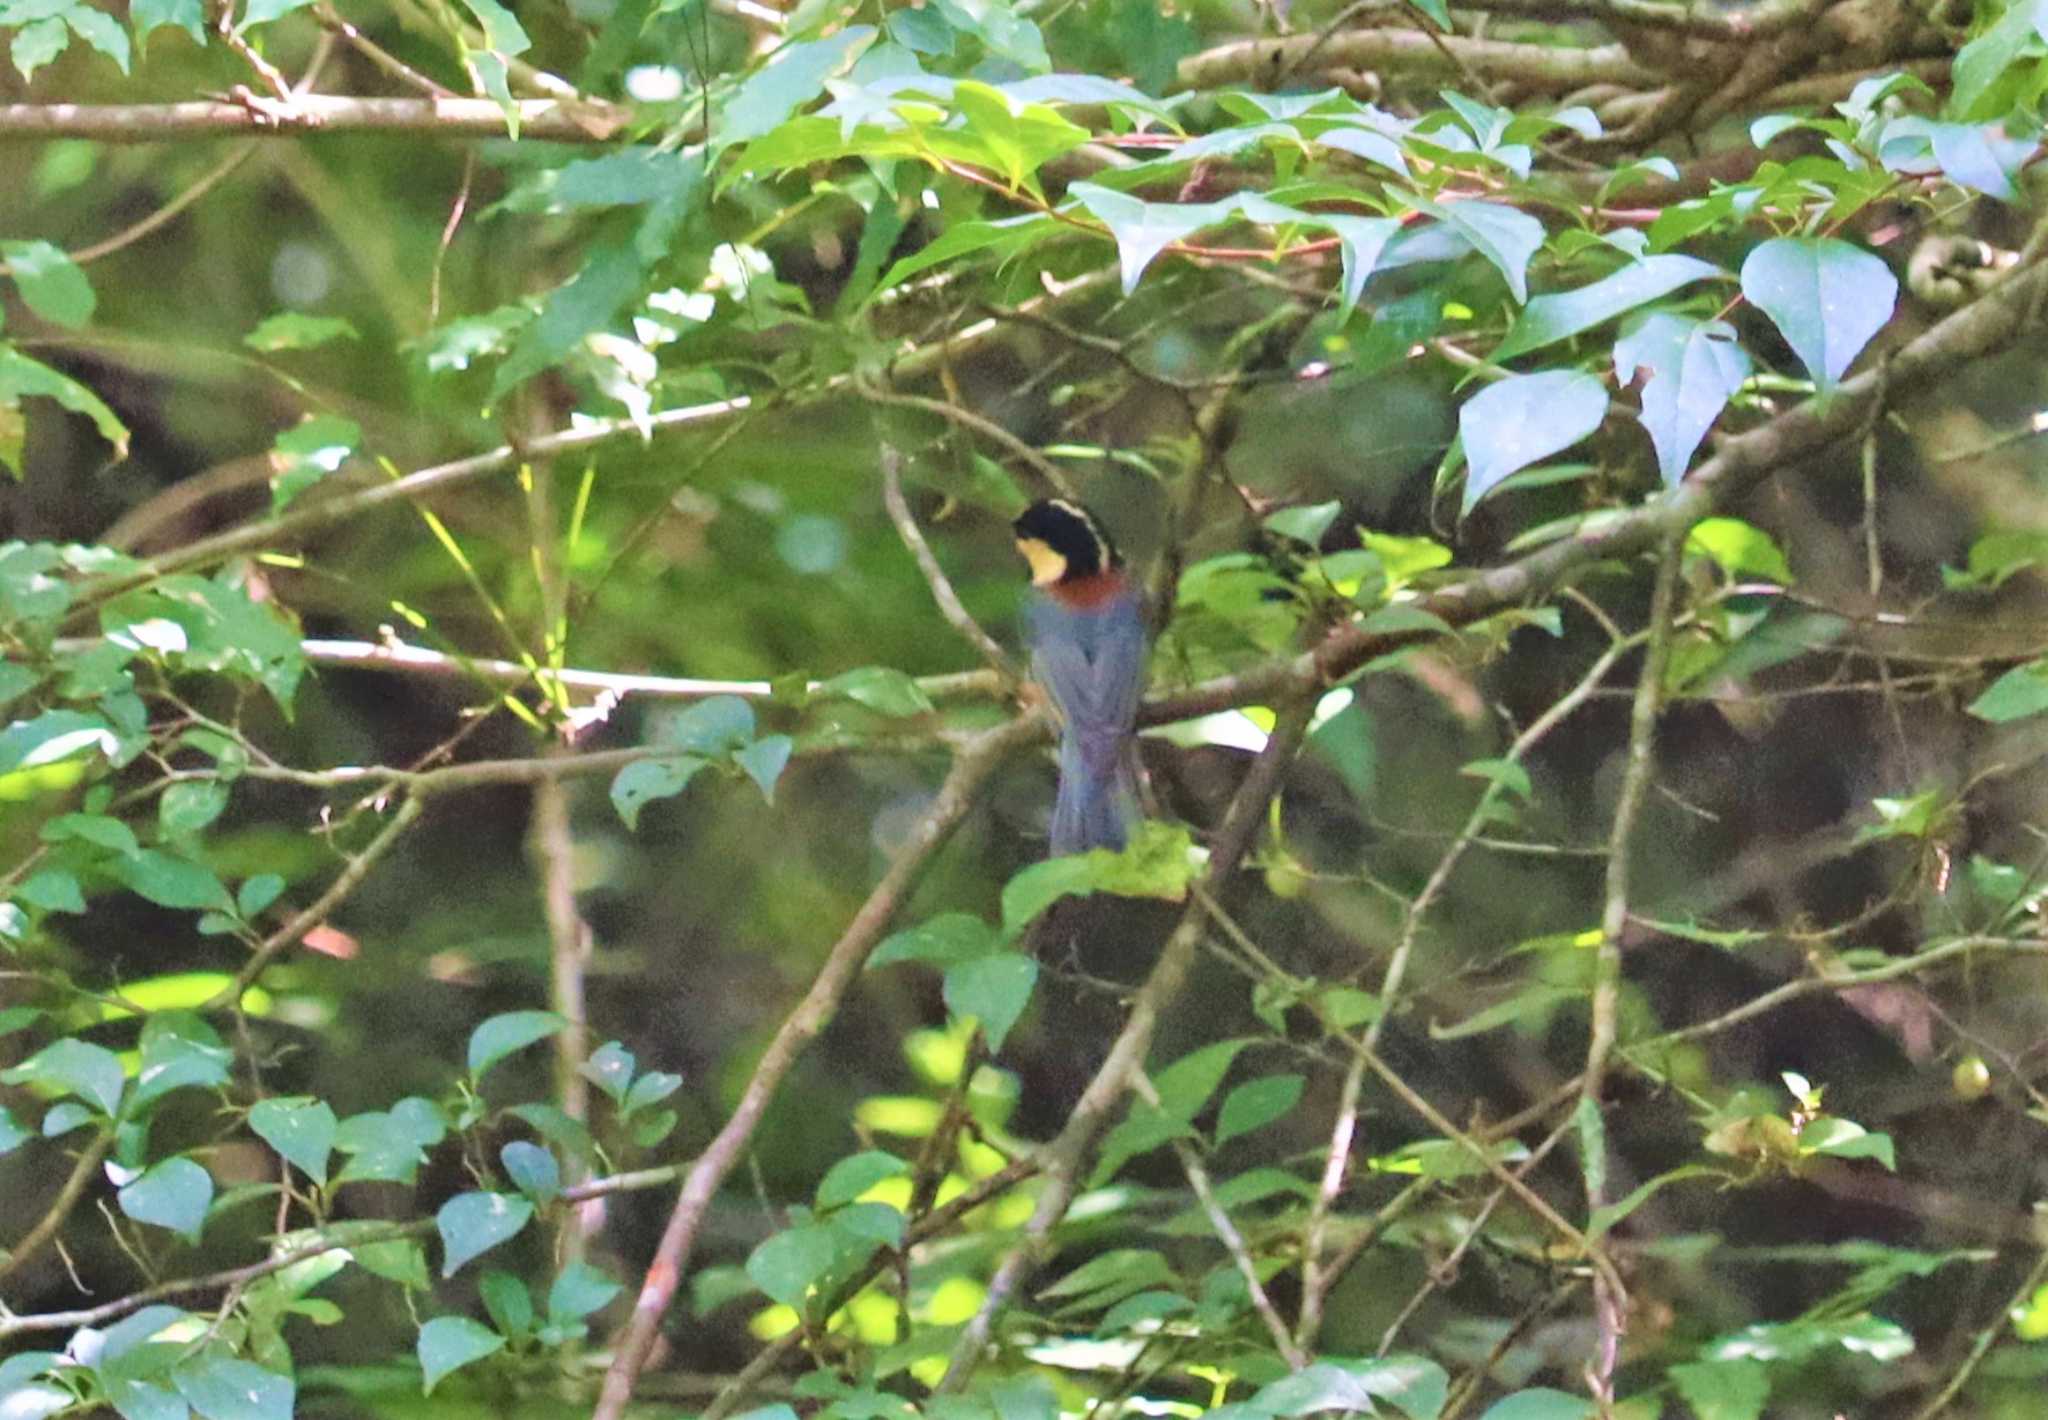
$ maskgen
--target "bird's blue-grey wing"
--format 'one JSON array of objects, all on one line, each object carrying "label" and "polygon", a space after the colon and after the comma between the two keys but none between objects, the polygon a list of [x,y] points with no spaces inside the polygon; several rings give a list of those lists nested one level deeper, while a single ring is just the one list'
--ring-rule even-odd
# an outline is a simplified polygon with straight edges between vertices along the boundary
[{"label": "bird's blue-grey wing", "polygon": [[1142,687],[1145,653],[1144,628],[1135,597],[1126,596],[1097,608],[1074,610],[1040,598],[1031,609],[1029,627],[1034,673],[1061,714],[1060,783],[1051,823],[1051,850],[1057,854],[1124,846],[1128,823],[1135,813],[1135,785],[1130,754],[1130,731]]},{"label": "bird's blue-grey wing", "polygon": [[1143,622],[1135,596],[1123,595],[1098,608],[1074,611],[1041,597],[1030,608],[1028,631],[1035,673],[1068,724],[1089,733],[1128,730],[1133,721],[1142,689],[1146,648]]}]

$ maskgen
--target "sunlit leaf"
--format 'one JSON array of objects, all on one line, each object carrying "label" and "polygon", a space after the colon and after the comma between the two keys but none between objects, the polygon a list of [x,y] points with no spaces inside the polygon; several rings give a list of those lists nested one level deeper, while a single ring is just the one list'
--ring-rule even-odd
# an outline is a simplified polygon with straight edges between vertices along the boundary
[{"label": "sunlit leaf", "polygon": [[250,1110],[249,1121],[252,1132],[316,1183],[324,1186],[338,1128],[337,1118],[328,1102],[303,1096],[271,1098],[260,1101]]},{"label": "sunlit leaf", "polygon": [[1768,315],[1806,367],[1816,386],[1824,390],[1834,385],[1873,336],[1892,318],[1899,286],[1889,267],[1878,256],[1836,238],[1787,237],[1768,240],[1752,250],[1742,266],[1741,280],[1744,296]]},{"label": "sunlit leaf", "polygon": [[95,293],[83,270],[61,249],[47,241],[0,241],[0,260],[4,260],[25,304],[36,314],[56,324],[74,329],[89,323],[95,308]]},{"label": "sunlit leaf", "polygon": [[494,1192],[470,1191],[450,1199],[436,1214],[436,1225],[444,1246],[443,1277],[451,1276],[467,1262],[516,1235],[533,1216],[533,1204],[524,1197]]},{"label": "sunlit leaf", "polygon": [[50,1044],[22,1063],[0,1072],[0,1083],[13,1085],[32,1084],[48,1087],[58,1093],[76,1095],[107,1115],[112,1116],[118,1108],[124,1085],[124,1075],[119,1059],[102,1046],[66,1037]]},{"label": "sunlit leaf", "polygon": [[189,1158],[173,1157],[151,1166],[140,1178],[117,1191],[120,1210],[137,1221],[168,1229],[195,1243],[214,1193],[213,1179],[206,1169]]},{"label": "sunlit leaf", "polygon": [[997,1051],[1029,1002],[1037,977],[1037,962],[1030,957],[1018,952],[1000,952],[957,963],[947,970],[944,981],[944,997],[947,1007],[957,1017],[973,1017],[980,1022],[992,1052]]},{"label": "sunlit leaf", "polygon": [[1550,371],[1538,374],[1511,376],[1480,390],[1459,408],[1460,437],[1468,464],[1464,501],[1466,511],[1509,475],[1569,447],[1598,429],[1609,405],[1606,389],[1596,378],[1574,371]]},{"label": "sunlit leaf", "polygon": [[489,1018],[474,1029],[470,1036],[467,1051],[467,1067],[472,1080],[479,1080],[496,1063],[512,1053],[525,1048],[564,1029],[568,1022],[553,1011],[523,1010],[504,1013]]},{"label": "sunlit leaf", "polygon": [[430,1319],[421,1327],[416,1346],[416,1354],[424,1376],[423,1392],[429,1395],[441,1379],[456,1370],[503,1349],[507,1343],[504,1337],[468,1317],[445,1316]]}]

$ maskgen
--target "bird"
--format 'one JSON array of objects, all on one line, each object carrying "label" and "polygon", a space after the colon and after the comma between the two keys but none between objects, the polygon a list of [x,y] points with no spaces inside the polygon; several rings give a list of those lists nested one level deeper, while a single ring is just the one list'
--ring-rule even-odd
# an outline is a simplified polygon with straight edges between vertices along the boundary
[{"label": "bird", "polygon": [[1114,545],[1094,515],[1074,500],[1054,498],[1034,502],[1012,521],[1016,545],[1029,568],[1032,587],[1024,619],[1034,678],[1051,700],[1060,720],[1058,787],[1049,830],[1052,856],[1126,847],[1137,809],[1133,735],[1135,718],[1145,673],[1146,629],[1141,600]]}]

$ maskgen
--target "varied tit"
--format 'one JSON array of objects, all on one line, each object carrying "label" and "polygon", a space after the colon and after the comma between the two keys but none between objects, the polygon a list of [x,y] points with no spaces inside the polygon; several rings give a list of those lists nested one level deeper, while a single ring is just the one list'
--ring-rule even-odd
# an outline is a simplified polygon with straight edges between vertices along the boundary
[{"label": "varied tit", "polygon": [[1141,603],[1116,550],[1092,514],[1074,502],[1052,498],[1034,503],[1012,522],[1018,549],[1029,565],[1033,588],[1025,622],[1034,675],[1054,704],[1061,721],[1058,788],[1050,828],[1050,848],[1055,857],[1095,848],[1122,849],[1136,812],[1133,727],[1144,678],[1146,647]]}]

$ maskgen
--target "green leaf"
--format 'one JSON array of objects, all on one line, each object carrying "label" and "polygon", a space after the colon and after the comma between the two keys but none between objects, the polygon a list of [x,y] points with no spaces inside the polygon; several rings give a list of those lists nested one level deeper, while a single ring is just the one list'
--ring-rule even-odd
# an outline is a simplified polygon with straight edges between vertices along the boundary
[{"label": "green leaf", "polygon": [[1097,888],[1098,872],[1089,854],[1048,859],[1028,866],[1012,877],[1004,887],[1001,900],[1004,932],[1013,938],[1042,912],[1063,896],[1092,894]]},{"label": "green leaf", "polygon": [[641,296],[643,263],[636,250],[623,242],[594,247],[579,273],[547,296],[537,317],[520,329],[513,346],[494,378],[493,395],[502,395],[527,378],[559,362],[593,333],[607,327],[627,304]]},{"label": "green leaf", "polygon": [[1130,296],[1147,266],[1165,247],[1184,240],[1201,229],[1232,219],[1240,208],[1234,198],[1202,204],[1175,204],[1153,203],[1091,183],[1075,182],[1068,186],[1068,195],[1106,225],[1118,248],[1124,295]]},{"label": "green leaf", "polygon": [[1948,110],[1959,117],[1975,117],[1978,103],[2035,39],[2048,39],[2048,0],[2015,0],[1995,24],[1957,51],[1952,68],[1952,87]]},{"label": "green leaf", "polygon": [[78,3],[65,11],[64,18],[73,33],[94,49],[114,61],[124,74],[129,73],[131,58],[130,42],[126,31],[110,14]]},{"label": "green leaf", "polygon": [[[877,283],[877,290],[887,290],[923,270],[980,251],[988,250],[1006,262],[1038,240],[1055,234],[1060,225],[1047,213],[1033,212],[1010,218],[956,222],[936,238],[893,264]],[[896,14],[927,13],[907,10]]]},{"label": "green leaf", "polygon": [[1588,1236],[1598,1240],[1665,1186],[1692,1178],[1711,1178],[1727,1183],[1727,1175],[1720,1170],[1704,1165],[1684,1165],[1653,1177],[1616,1202],[1594,1210],[1589,1219],[1587,1230]]},{"label": "green leaf", "polygon": [[970,133],[985,143],[1010,186],[1037,190],[1036,171],[1046,162],[1091,140],[1089,131],[1067,120],[1049,105],[1024,103],[992,86],[963,79],[954,86],[954,101]]},{"label": "green leaf", "polygon": [[174,1090],[187,1087],[216,1088],[228,1083],[233,1056],[210,1025],[198,1015],[183,1011],[166,1011],[151,1015],[142,1028],[139,1070],[129,1107],[136,1108]]},{"label": "green leaf", "polygon": [[1893,1141],[1888,1135],[1869,1131],[1852,1121],[1822,1114],[1809,1121],[1799,1131],[1798,1138],[1801,1155],[1823,1155],[1847,1159],[1874,1158],[1890,1171],[1897,1172]]},{"label": "green leaf", "polygon": [[314,0],[244,0],[242,19],[237,27],[241,32],[262,24],[267,24],[314,3]]},{"label": "green leaf", "polygon": [[570,1263],[551,1285],[546,1304],[548,1321],[558,1327],[570,1325],[600,1310],[623,1290],[621,1285],[588,1263],[579,1261]]},{"label": "green leaf", "polygon": [[1526,768],[1519,761],[1503,758],[1487,758],[1471,761],[1461,766],[1459,772],[1462,776],[1481,779],[1503,791],[1511,793],[1526,803],[1533,798],[1533,784]]},{"label": "green leaf", "polygon": [[831,1268],[841,1255],[843,1244],[838,1234],[829,1226],[812,1223],[788,1228],[769,1237],[754,1250],[744,1266],[748,1276],[773,1300],[802,1311],[812,1285]]},{"label": "green leaf", "polygon": [[897,932],[884,940],[870,956],[867,964],[871,969],[901,962],[920,961],[948,965],[988,955],[1000,950],[1001,943],[993,929],[979,917],[963,913],[947,913],[912,928]]},{"label": "green leaf", "polygon": [[0,252],[26,305],[36,314],[56,324],[76,329],[89,322],[95,308],[95,295],[87,277],[65,252],[47,241],[0,241]]},{"label": "green leaf", "polygon": [[1433,1420],[1447,1399],[1448,1379],[1440,1365],[1413,1355],[1398,1355],[1376,1360],[1323,1360],[1265,1386],[1254,1396],[1250,1407],[1277,1417],[1292,1417],[1328,1411],[1361,1412],[1368,1415],[1380,1414],[1378,1401],[1391,1401],[1414,1420]]},{"label": "green leaf", "polygon": [[1588,1420],[1596,1413],[1592,1402],[1585,1398],[1548,1388],[1536,1388],[1515,1393],[1495,1403],[1481,1416],[1481,1420]]},{"label": "green leaf", "polygon": [[1263,1127],[1287,1115],[1301,1099],[1306,1078],[1295,1073],[1258,1078],[1236,1086],[1225,1098],[1217,1119],[1215,1142],[1218,1147],[1232,1139]]},{"label": "green leaf", "polygon": [[112,1116],[117,1111],[124,1084],[124,1073],[118,1057],[101,1046],[67,1037],[51,1043],[21,1064],[0,1072],[0,1083],[13,1085],[32,1084],[53,1090],[59,1095],[75,1095],[96,1107],[103,1115]]},{"label": "green leaf", "polygon": [[647,804],[679,795],[709,761],[698,756],[684,755],[666,759],[637,761],[622,768],[614,778],[609,790],[612,805],[629,831],[636,829],[638,817]]},{"label": "green leaf", "polygon": [[203,47],[207,41],[204,15],[201,0],[131,0],[129,7],[130,22],[138,45],[145,44],[150,34],[158,27],[172,27],[184,31],[196,45]]},{"label": "green leaf", "polygon": [[1160,1286],[1171,1287],[1180,1281],[1162,1254],[1152,1249],[1118,1248],[1099,1254],[1038,1291],[1041,1298],[1080,1298],[1071,1311],[1090,1310],[1145,1288]]},{"label": "green leaf", "polygon": [[1037,963],[1030,957],[1018,952],[1001,952],[955,964],[946,971],[942,996],[954,1017],[974,1017],[980,1022],[992,1052],[999,1051],[1005,1038],[1028,1004],[1037,978]]},{"label": "green leaf", "polygon": [[634,1081],[621,1104],[621,1117],[630,1117],[641,1109],[667,1097],[682,1085],[682,1076],[667,1072],[651,1071]]},{"label": "green leaf", "polygon": [[954,32],[936,8],[908,8],[893,12],[888,17],[885,27],[890,38],[903,47],[916,53],[943,57],[952,54],[954,46]]},{"label": "green leaf", "polygon": [[505,1172],[519,1190],[537,1205],[546,1206],[561,1194],[561,1169],[553,1154],[545,1148],[527,1141],[512,1141],[503,1146],[500,1156]]},{"label": "green leaf", "polygon": [[158,905],[174,909],[233,912],[233,898],[211,870],[190,860],[159,849],[143,849],[132,855],[114,860],[109,866],[119,880],[137,894]]},{"label": "green leaf", "polygon": [[52,16],[21,25],[16,31],[10,49],[10,57],[25,82],[32,80],[36,71],[58,58],[69,44],[70,32],[62,17]]},{"label": "green leaf", "polygon": [[173,1373],[173,1382],[187,1403],[206,1420],[292,1420],[296,1386],[292,1379],[243,1360],[210,1352],[181,1363]]},{"label": "green leaf", "polygon": [[467,1069],[473,1082],[480,1082],[484,1074],[499,1061],[511,1054],[555,1034],[566,1027],[568,1021],[552,1011],[523,1010],[494,1015],[475,1028],[469,1039],[467,1051]]},{"label": "green leaf", "polygon": [[505,55],[518,55],[530,48],[530,39],[511,11],[496,0],[462,0],[463,4],[477,20],[484,32],[486,47]]},{"label": "green leaf", "polygon": [[1992,723],[2004,723],[2038,714],[2048,709],[2048,661],[2036,661],[2010,670],[1993,683],[1968,706],[1968,714]]},{"label": "green leaf", "polygon": [[1528,986],[1509,997],[1449,1026],[1440,1027],[1433,1022],[1429,1026],[1430,1037],[1439,1040],[1463,1039],[1486,1033],[1505,1025],[1518,1023],[1532,1016],[1546,1015],[1564,1002],[1582,997],[1585,993],[1583,988],[1538,984]]},{"label": "green leaf", "polygon": [[[128,457],[130,433],[127,427],[100,398],[79,382],[0,343],[0,409],[14,409],[22,397],[45,397],[55,400],[61,407],[90,419],[103,439],[112,446],[116,460]],[[6,445],[0,442],[0,461],[16,467],[16,461],[6,456]]]},{"label": "green leaf", "polygon": [[898,1156],[877,1150],[867,1150],[840,1160],[831,1167],[818,1187],[814,1204],[821,1212],[853,1202],[879,1182],[908,1173],[910,1165]]},{"label": "green leaf", "polygon": [[610,1041],[598,1048],[578,1068],[578,1072],[597,1086],[617,1103],[622,1103],[637,1068],[636,1057],[618,1041]]},{"label": "green leaf", "polygon": [[2039,149],[2037,141],[2007,136],[2000,125],[1940,122],[1917,115],[1900,115],[1887,121],[1877,145],[1880,162],[1889,170],[1916,174],[1941,173],[1954,182],[2006,202],[2015,198],[2014,178]]},{"label": "green leaf", "polygon": [[479,1293],[489,1316],[503,1334],[515,1340],[532,1333],[535,1317],[531,1295],[522,1280],[503,1270],[493,1269],[485,1272],[479,1281]]},{"label": "green leaf", "polygon": [[1648,255],[1589,285],[1569,292],[1539,296],[1531,300],[1492,357],[1498,363],[1571,337],[1694,282],[1726,274],[1713,264],[1681,254]]},{"label": "green leaf", "polygon": [[1189,1119],[1166,1113],[1147,1104],[1134,1102],[1127,1117],[1116,1125],[1104,1139],[1095,1168],[1090,1176],[1089,1187],[1098,1189],[1114,1178],[1126,1163],[1176,1139],[1191,1139],[1196,1133]]},{"label": "green leaf", "polygon": [[323,1187],[339,1124],[330,1105],[323,1100],[302,1096],[261,1100],[250,1109],[249,1122],[252,1131],[284,1159]]},{"label": "green leaf", "polygon": [[11,1152],[36,1136],[34,1132],[20,1123],[6,1106],[0,1104],[0,1157]]},{"label": "green leaf", "polygon": [[1730,517],[1713,517],[1694,524],[1687,537],[1686,550],[1707,555],[1731,578],[1759,577],[1790,586],[1793,577],[1783,552],[1769,534],[1749,523]]},{"label": "green leaf", "polygon": [[931,713],[935,707],[920,686],[903,672],[888,667],[866,667],[843,673],[820,684],[815,693],[820,696],[848,699],[886,716],[902,718]]},{"label": "green leaf", "polygon": [[733,95],[714,124],[712,147],[719,150],[767,133],[823,92],[826,80],[850,64],[873,40],[877,32],[872,26],[854,24],[825,39],[789,44],[769,65],[750,76]]},{"label": "green leaf", "polygon": [[450,1199],[436,1214],[436,1225],[444,1246],[443,1278],[451,1276],[464,1264],[516,1235],[533,1216],[533,1204],[522,1196],[472,1190]]},{"label": "green leaf", "polygon": [[118,1190],[117,1199],[122,1212],[136,1221],[168,1229],[195,1243],[215,1191],[212,1178],[205,1168],[188,1158],[174,1157],[155,1164],[133,1182]]},{"label": "green leaf", "polygon": [[1759,1420],[1770,1391],[1767,1371],[1759,1361],[1744,1358],[1674,1365],[1667,1372],[1678,1392],[1699,1420]]},{"label": "green leaf", "polygon": [[1341,502],[1333,500],[1325,503],[1285,508],[1266,517],[1261,524],[1268,530],[1312,547],[1318,547],[1341,511]]},{"label": "green leaf", "polygon": [[1542,245],[1546,233],[1540,222],[1517,209],[1489,202],[1466,200],[1441,204],[1410,194],[1403,199],[1414,208],[1438,219],[1464,238],[1500,272],[1517,302],[1527,301],[1526,273],[1528,261]]},{"label": "green leaf", "polygon": [[77,877],[68,871],[56,868],[45,868],[32,873],[13,890],[14,899],[44,912],[84,913],[87,909]]},{"label": "green leaf", "polygon": [[360,340],[360,334],[348,320],[338,317],[313,315],[301,312],[282,312],[265,319],[244,338],[244,345],[266,354],[311,349],[338,339]]},{"label": "green leaf", "polygon": [[753,708],[744,698],[720,694],[698,702],[661,721],[653,736],[654,742],[679,750],[708,756],[729,753],[747,745],[754,738],[756,722]]},{"label": "green leaf", "polygon": [[1510,474],[1570,447],[1598,429],[1608,407],[1608,394],[1598,379],[1573,370],[1507,377],[1479,391],[1459,408],[1460,438],[1468,464],[1463,507],[1466,512]]},{"label": "green leaf", "polygon": [[1220,1085],[1238,1054],[1251,1043],[1248,1039],[1232,1039],[1212,1043],[1189,1053],[1155,1074],[1154,1085],[1159,1098],[1158,1108],[1168,1117],[1183,1121],[1192,1121]]},{"label": "green leaf", "polygon": [[342,467],[355,453],[361,438],[360,428],[354,421],[334,415],[318,415],[278,435],[271,453],[272,474],[272,514],[282,511],[304,491]]},{"label": "green leaf", "polygon": [[1768,315],[1807,369],[1817,387],[1824,391],[1832,387],[1868,342],[1890,320],[1896,305],[1898,282],[1884,261],[1859,247],[1834,238],[1787,237],[1768,240],[1751,251],[1741,270],[1743,296]]},{"label": "green leaf", "polygon": [[738,751],[734,757],[735,761],[759,787],[766,800],[772,804],[776,785],[791,756],[794,744],[789,736],[777,734],[764,737]]},{"label": "green leaf", "polygon": [[245,880],[236,891],[236,906],[243,919],[252,918],[276,901],[285,888],[284,878],[274,873],[263,873]]},{"label": "green leaf", "polygon": [[213,823],[225,809],[229,798],[228,787],[217,780],[190,780],[172,784],[165,789],[158,803],[159,828],[165,837],[176,838],[196,833]]},{"label": "green leaf", "polygon": [[430,1394],[440,1380],[454,1371],[503,1349],[507,1343],[503,1336],[467,1317],[446,1316],[431,1319],[422,1326],[416,1343],[416,1355],[423,1372],[423,1394]]}]

